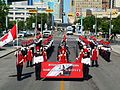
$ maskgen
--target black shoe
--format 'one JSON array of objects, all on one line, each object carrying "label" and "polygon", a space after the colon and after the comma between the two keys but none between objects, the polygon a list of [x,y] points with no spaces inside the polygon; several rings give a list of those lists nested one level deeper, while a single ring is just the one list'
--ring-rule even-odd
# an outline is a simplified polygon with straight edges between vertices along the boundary
[{"label": "black shoe", "polygon": [[36,78],[36,80],[40,80],[40,78]]},{"label": "black shoe", "polygon": [[91,67],[94,67],[94,65],[91,65]]},{"label": "black shoe", "polygon": [[96,67],[99,67],[99,65],[96,65]]},{"label": "black shoe", "polygon": [[17,78],[18,81],[21,81],[21,78]]}]

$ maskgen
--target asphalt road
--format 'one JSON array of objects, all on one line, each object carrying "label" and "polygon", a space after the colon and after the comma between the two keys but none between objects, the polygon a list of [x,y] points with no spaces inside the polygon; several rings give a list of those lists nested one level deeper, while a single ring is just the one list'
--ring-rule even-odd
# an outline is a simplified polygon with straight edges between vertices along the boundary
[{"label": "asphalt road", "polygon": [[[99,64],[100,66],[98,68],[94,67],[90,67],[90,74],[92,77],[88,80],[82,80],[84,81],[77,79],[63,79],[65,80],[59,79],[42,79],[38,81],[35,80],[34,71],[34,67],[32,68],[28,68],[24,67],[27,65],[24,65],[23,74],[22,78],[24,78],[20,81],[17,81],[16,78],[16,74],[15,57],[13,53],[1,59],[0,60],[0,90],[119,90],[120,88],[120,55],[116,53],[112,52],[111,57],[112,62],[107,62],[99,56]],[[71,55],[70,56],[70,60],[73,62],[76,56],[76,45],[75,38],[71,38],[69,35],[68,42],[68,43]],[[61,40],[61,38],[53,38],[55,39],[54,46],[55,46],[53,50],[50,55],[49,60],[50,61],[56,61],[57,52],[57,48]]]}]

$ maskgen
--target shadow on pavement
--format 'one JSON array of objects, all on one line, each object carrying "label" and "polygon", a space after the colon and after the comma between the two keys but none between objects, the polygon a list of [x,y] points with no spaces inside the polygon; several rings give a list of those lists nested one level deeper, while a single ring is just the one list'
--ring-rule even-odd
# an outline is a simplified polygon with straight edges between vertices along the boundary
[{"label": "shadow on pavement", "polygon": [[[31,75],[35,72],[28,72],[30,73],[26,73],[22,74],[21,80],[31,77]],[[9,75],[9,77],[17,77],[17,75]]]},{"label": "shadow on pavement", "polygon": [[0,51],[6,50],[7,49],[0,48]]}]

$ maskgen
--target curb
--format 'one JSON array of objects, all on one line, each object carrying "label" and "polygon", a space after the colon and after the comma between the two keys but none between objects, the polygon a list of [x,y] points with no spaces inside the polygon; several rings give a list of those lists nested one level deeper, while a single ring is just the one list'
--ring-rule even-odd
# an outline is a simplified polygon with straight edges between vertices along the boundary
[{"label": "curb", "polygon": [[0,57],[1,58],[2,58],[18,50],[19,49],[16,49],[12,51],[5,54],[1,56]]}]

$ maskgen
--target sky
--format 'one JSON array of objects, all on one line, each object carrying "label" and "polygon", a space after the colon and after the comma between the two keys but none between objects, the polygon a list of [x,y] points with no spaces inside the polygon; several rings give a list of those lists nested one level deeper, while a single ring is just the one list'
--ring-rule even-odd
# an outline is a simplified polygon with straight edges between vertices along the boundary
[{"label": "sky", "polygon": [[64,17],[64,23],[67,23],[67,18],[70,8],[70,0],[64,0],[64,11],[66,15]]}]

